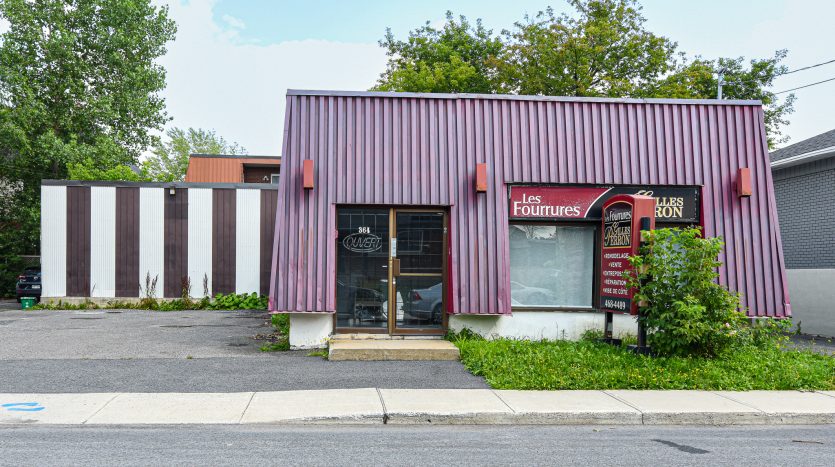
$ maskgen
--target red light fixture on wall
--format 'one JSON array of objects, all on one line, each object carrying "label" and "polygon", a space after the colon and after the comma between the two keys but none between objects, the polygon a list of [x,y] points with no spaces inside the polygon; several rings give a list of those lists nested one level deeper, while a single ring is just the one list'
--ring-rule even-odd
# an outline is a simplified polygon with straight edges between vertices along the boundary
[{"label": "red light fixture on wall", "polygon": [[487,163],[477,163],[476,166],[476,192],[487,192],[488,183],[487,176]]},{"label": "red light fixture on wall", "polygon": [[739,197],[750,197],[752,194],[752,185],[750,168],[739,168],[737,174],[736,185],[737,193]]},{"label": "red light fixture on wall", "polygon": [[314,161],[306,158],[303,162],[303,189],[314,189]]}]

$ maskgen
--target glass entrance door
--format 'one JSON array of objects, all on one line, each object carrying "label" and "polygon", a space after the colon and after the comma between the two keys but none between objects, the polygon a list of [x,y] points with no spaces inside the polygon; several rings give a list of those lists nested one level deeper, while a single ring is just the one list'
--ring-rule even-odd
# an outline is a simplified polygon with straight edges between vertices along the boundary
[{"label": "glass entrance door", "polygon": [[363,332],[388,332],[388,324],[390,209],[338,209],[337,216],[336,307],[336,327]]},{"label": "glass entrance door", "polygon": [[446,325],[445,300],[446,242],[447,220],[445,211],[418,209],[358,208],[341,208],[337,210],[336,332],[371,332],[399,334],[430,334],[443,332]]},{"label": "glass entrance door", "polygon": [[395,330],[405,332],[409,330],[428,329],[440,330],[444,327],[445,309],[444,304],[445,292],[444,281],[446,222],[444,212],[430,211],[414,211],[396,210],[395,231],[393,254],[393,301],[396,306],[393,315]]}]

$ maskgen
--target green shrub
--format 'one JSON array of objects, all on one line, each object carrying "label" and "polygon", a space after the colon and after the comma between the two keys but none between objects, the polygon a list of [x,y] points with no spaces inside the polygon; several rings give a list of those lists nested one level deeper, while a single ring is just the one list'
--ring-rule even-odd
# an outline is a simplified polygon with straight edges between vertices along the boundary
[{"label": "green shrub", "polygon": [[627,276],[629,285],[637,290],[633,299],[641,303],[641,313],[638,319],[646,327],[648,343],[656,355],[677,356],[691,355],[714,356],[730,348],[772,336],[771,327],[756,330],[748,329],[746,316],[741,312],[739,295],[730,292],[716,282],[721,262],[717,259],[724,245],[720,238],[703,238],[699,228],[659,229],[648,233],[648,242],[641,248],[640,255],[630,258],[633,269]]}]

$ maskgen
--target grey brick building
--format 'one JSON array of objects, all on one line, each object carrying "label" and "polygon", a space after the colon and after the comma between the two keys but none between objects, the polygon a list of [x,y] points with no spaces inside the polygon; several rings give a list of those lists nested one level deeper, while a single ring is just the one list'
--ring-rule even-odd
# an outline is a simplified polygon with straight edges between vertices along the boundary
[{"label": "grey brick building", "polygon": [[775,195],[781,229],[784,256],[794,319],[805,333],[835,336],[835,208],[835,130],[830,131],[770,153]]}]

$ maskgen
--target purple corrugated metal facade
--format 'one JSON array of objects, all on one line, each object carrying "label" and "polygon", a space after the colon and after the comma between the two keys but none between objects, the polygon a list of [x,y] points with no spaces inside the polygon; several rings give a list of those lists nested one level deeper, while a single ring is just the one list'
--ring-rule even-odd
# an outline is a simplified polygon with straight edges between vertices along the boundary
[{"label": "purple corrugated metal facade", "polygon": [[[510,314],[509,274],[508,183],[638,185],[702,185],[702,223],[708,236],[721,236],[727,241],[719,281],[742,294],[751,316],[789,316],[790,312],[761,105],[750,101],[634,100],[514,96],[288,91],[285,120],[282,177],[279,184],[270,309],[282,312],[335,312],[335,226],[337,205],[395,205],[448,207],[450,219],[449,313]],[[750,198],[738,198],[735,188],[737,168],[750,167],[754,190]],[[477,163],[487,163],[489,186],[487,193],[476,193],[474,180]],[[302,188],[302,160],[315,161],[315,189]]]}]

